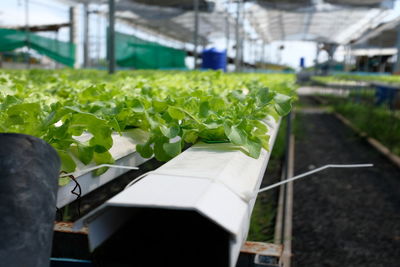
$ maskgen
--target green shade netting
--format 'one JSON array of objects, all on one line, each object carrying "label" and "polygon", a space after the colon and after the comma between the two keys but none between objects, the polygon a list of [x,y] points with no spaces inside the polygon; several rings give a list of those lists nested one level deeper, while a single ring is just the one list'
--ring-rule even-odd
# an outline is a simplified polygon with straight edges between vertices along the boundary
[{"label": "green shade netting", "polygon": [[163,46],[154,42],[151,42],[143,40],[134,36],[116,32],[115,35],[115,52],[117,65],[123,67],[132,67],[138,69],[172,69],[170,68],[178,69],[182,69],[186,68],[185,61],[186,52],[185,51]]},{"label": "green shade netting", "polygon": [[58,62],[68,66],[73,67],[75,62],[75,47],[74,43],[58,41],[50,38],[43,37],[39,35],[33,33],[22,31],[15,30],[11,29],[6,29],[0,28],[0,52],[9,51],[29,45],[29,47],[35,50],[39,53],[45,55],[54,60]]}]

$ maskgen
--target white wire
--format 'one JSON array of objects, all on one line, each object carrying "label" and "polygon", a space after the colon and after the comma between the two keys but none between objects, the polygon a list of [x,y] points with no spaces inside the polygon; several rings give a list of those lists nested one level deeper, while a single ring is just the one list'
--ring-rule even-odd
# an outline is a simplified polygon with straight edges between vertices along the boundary
[{"label": "white wire", "polygon": [[62,174],[59,176],[60,178],[65,177],[71,176],[71,175],[75,177],[80,176],[80,175],[97,169],[105,167],[116,168],[123,169],[136,170],[140,169],[138,167],[126,166],[119,165],[105,164],[101,164],[87,169],[74,172],[70,173]]},{"label": "white wire", "polygon": [[131,186],[151,173],[153,173],[153,171],[148,171],[150,172],[147,172],[139,176],[126,185],[127,186],[123,189],[126,189]]},{"label": "white wire", "polygon": [[343,164],[345,165],[339,164],[329,164],[299,175],[293,177],[288,179],[271,185],[263,188],[258,191],[258,193],[261,193],[269,190],[279,186],[296,180],[310,175],[328,168],[358,168],[373,167],[373,164],[368,163],[370,164]]}]

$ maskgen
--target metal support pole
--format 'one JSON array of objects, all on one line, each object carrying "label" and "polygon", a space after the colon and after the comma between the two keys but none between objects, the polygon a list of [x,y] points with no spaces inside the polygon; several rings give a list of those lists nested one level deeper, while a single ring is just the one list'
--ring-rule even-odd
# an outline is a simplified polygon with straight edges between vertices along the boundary
[{"label": "metal support pole", "polygon": [[334,55],[338,46],[339,45],[333,44],[329,44],[328,47],[328,51],[327,49],[328,55],[328,63],[327,74],[331,73],[331,68],[333,68],[334,59]]},{"label": "metal support pole", "polygon": [[249,39],[248,42],[248,62],[250,63],[254,63],[253,52],[254,44],[252,39]]},{"label": "metal support pole", "polygon": [[352,47],[353,46],[349,45],[347,47],[348,51],[347,49],[347,56],[346,67],[345,71],[347,72],[351,71],[352,67],[352,63],[354,58],[352,54]]},{"label": "metal support pole", "polygon": [[74,41],[75,30],[74,26],[75,28],[74,13],[74,7],[70,7],[69,10],[69,21],[70,25],[69,36],[69,42],[73,43]]},{"label": "metal support pole", "polygon": [[25,0],[25,23],[26,41],[27,48],[26,57],[27,67],[29,70],[30,66],[30,56],[29,54],[30,50],[30,46],[29,29],[29,0]]},{"label": "metal support pole", "polygon": [[243,36],[241,37],[240,54],[239,69],[242,70],[245,62],[245,50],[246,52],[245,46],[245,44],[247,48],[248,43],[246,39],[247,39],[247,36],[244,27],[245,13],[243,9],[243,2],[242,0],[238,0],[240,1],[241,19],[240,23],[241,23],[242,28],[243,32]]},{"label": "metal support pole", "polygon": [[198,55],[197,51],[198,45],[198,41],[199,23],[199,0],[193,0],[194,10],[194,47],[193,51],[194,63],[194,69],[196,69],[198,68],[197,63]]},{"label": "metal support pole", "polygon": [[320,45],[317,41],[316,46],[316,51],[315,64],[314,71],[314,75],[317,75],[318,73],[318,59],[320,52]]},{"label": "metal support pole", "polygon": [[239,33],[240,15],[240,4],[241,0],[237,0],[236,20],[235,31],[236,43],[235,47],[236,45],[235,66],[235,70],[236,72],[240,71],[240,37]]},{"label": "metal support pole", "polygon": [[397,40],[396,44],[397,50],[397,61],[395,63],[394,69],[394,73],[400,73],[400,24],[398,25],[397,34]]},{"label": "metal support pole", "polygon": [[100,10],[98,7],[98,11],[96,15],[97,17],[97,21],[96,19],[97,25],[97,30],[96,47],[96,59],[98,67],[100,66],[101,48],[101,32],[102,28],[101,21],[102,17],[100,15]]},{"label": "metal support pole", "polygon": [[[59,48],[59,30],[58,28],[55,32],[57,42],[56,49],[56,50],[58,54],[60,53]],[[56,61],[55,68],[56,69],[58,69],[60,66],[59,62]]]},{"label": "metal support pole", "polygon": [[260,45],[257,41],[256,44],[256,52],[255,54],[257,63],[260,63],[261,61],[261,52]]},{"label": "metal support pole", "polygon": [[345,54],[343,62],[344,67],[344,71],[348,71],[349,65],[349,59],[350,49],[350,45],[346,45],[344,46]]},{"label": "metal support pole", "polygon": [[83,67],[86,68],[89,66],[89,10],[88,5],[86,2],[84,5],[84,31],[83,50]]},{"label": "metal support pole", "polygon": [[246,34],[247,33],[243,32],[243,36],[241,37],[240,46],[240,50],[239,48],[240,53],[239,68],[240,72],[243,69],[245,61],[244,57],[245,45],[247,49]]},{"label": "metal support pole", "polygon": [[108,46],[109,52],[108,50],[109,60],[109,73],[112,74],[115,72],[115,4],[114,0],[109,0],[109,23]]},{"label": "metal support pole", "polygon": [[77,19],[78,17],[76,13],[77,11],[76,7],[72,6],[69,9],[69,25],[70,23],[69,32],[69,42],[75,45],[75,62],[73,68],[77,68],[79,67],[78,58],[78,49],[76,49],[78,41],[77,40]]},{"label": "metal support pole", "polygon": [[225,48],[226,46],[226,53],[228,59],[229,44],[230,42],[230,29],[229,20],[228,16],[225,17],[226,35],[226,43]]},{"label": "metal support pole", "polygon": [[256,66],[259,60],[258,53],[258,47],[257,40],[254,40],[254,49],[253,47],[254,51],[254,63]]},{"label": "metal support pole", "polygon": [[227,5],[225,9],[225,23],[226,29],[225,27],[226,39],[226,46],[225,44],[226,49],[227,61],[228,59],[228,54],[230,42],[230,31],[229,14],[229,7],[231,3],[231,0],[228,0]]},{"label": "metal support pole", "polygon": [[253,64],[255,65],[256,63],[256,44],[255,40],[251,39],[250,40],[250,49],[249,53],[251,54],[250,56],[252,59]]},{"label": "metal support pole", "polygon": [[229,60],[229,56],[230,34],[230,27],[228,14],[225,18],[226,24],[226,43],[225,50],[226,60],[225,65],[226,63],[226,67],[225,71],[228,71]]},{"label": "metal support pole", "polygon": [[261,62],[262,64],[265,63],[265,43],[263,40],[262,45],[262,53],[261,51],[262,55],[261,58]]},{"label": "metal support pole", "polygon": [[78,10],[76,6],[71,6],[69,9],[69,21],[70,25],[69,34],[69,42],[70,42],[75,45],[75,50],[74,54],[75,62],[73,68],[78,68],[81,66],[80,65],[77,59],[79,58],[79,49],[77,49],[78,39],[79,38],[77,28],[78,30],[79,22],[79,15]]}]

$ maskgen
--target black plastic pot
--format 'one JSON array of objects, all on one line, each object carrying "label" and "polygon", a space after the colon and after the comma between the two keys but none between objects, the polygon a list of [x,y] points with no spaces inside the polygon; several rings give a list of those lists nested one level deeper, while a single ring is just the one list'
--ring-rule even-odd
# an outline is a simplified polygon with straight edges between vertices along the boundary
[{"label": "black plastic pot", "polygon": [[0,266],[11,267],[42,267],[49,266],[54,222],[56,210],[56,204],[59,170],[60,172],[60,160],[55,150],[48,144],[42,140],[28,135],[5,133],[0,133],[0,259]]}]

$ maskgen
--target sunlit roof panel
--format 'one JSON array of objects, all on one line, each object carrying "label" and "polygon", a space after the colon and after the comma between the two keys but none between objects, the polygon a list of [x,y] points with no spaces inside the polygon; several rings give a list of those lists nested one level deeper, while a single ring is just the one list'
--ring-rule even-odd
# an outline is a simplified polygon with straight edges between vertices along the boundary
[{"label": "sunlit roof panel", "polygon": [[352,34],[359,34],[360,31],[365,30],[366,26],[383,12],[381,9],[343,7],[324,4],[290,10],[281,10],[267,7],[256,4],[249,9],[253,16],[249,16],[249,20],[258,32],[263,32],[262,37],[264,40],[270,42],[276,40],[297,40],[320,41],[336,43],[347,43]]}]

